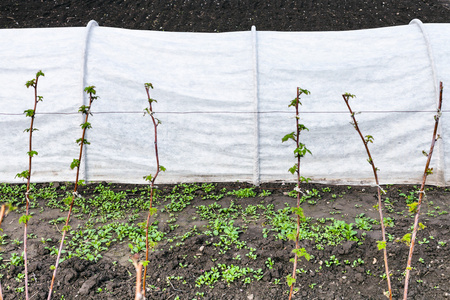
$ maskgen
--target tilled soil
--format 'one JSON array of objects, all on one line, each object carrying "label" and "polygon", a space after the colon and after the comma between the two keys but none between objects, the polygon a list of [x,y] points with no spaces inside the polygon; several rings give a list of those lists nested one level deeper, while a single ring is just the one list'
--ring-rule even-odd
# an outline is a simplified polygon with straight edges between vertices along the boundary
[{"label": "tilled soil", "polygon": [[[255,187],[256,197],[242,198],[229,194],[220,199],[214,198],[224,188],[229,191],[252,187],[245,183],[217,184],[211,192],[207,193],[200,189],[195,190],[187,205],[179,206],[184,200],[180,193],[172,203],[173,186],[162,186],[155,204],[159,212],[155,218],[156,230],[164,235],[150,254],[147,287],[147,299],[287,299],[286,276],[291,273],[294,242],[286,238],[288,223],[294,226],[294,217],[286,207],[295,205],[296,199],[286,194],[295,187],[289,184],[275,183]],[[382,240],[376,208],[376,189],[368,187],[329,186],[305,183],[304,189],[318,192],[302,205],[311,226],[320,227],[341,220],[352,226],[353,235],[333,245],[306,236],[300,243],[312,257],[309,261],[300,258],[298,267],[297,292],[294,299],[384,299],[383,292],[387,290],[382,251],[378,250],[376,242]],[[428,187],[420,221],[426,226],[419,231],[413,258],[413,269],[411,273],[409,299],[444,299],[450,295],[449,281],[450,277],[449,255],[450,239],[450,223],[448,218],[450,189]],[[110,242],[97,261],[75,257],[65,260],[59,267],[53,299],[134,299],[135,269],[129,259],[131,254],[127,238],[119,242],[115,233],[109,237]],[[38,205],[34,208],[29,230],[34,235],[29,241],[29,259],[30,293],[33,299],[46,299],[52,274],[50,266],[55,264],[55,254],[50,252],[60,239],[62,223],[50,224],[52,220],[67,216],[65,212],[48,206],[48,200],[38,199]],[[413,220],[405,202],[416,194],[417,186],[392,186],[386,188],[385,217],[391,218],[392,226],[387,228],[389,240],[387,245],[394,299],[402,298],[404,273],[409,247],[401,239],[405,234],[410,233]],[[23,226],[17,223],[21,213],[11,212],[1,225],[6,235],[2,249],[4,267],[1,280],[5,299],[24,299],[23,282],[17,277],[25,268],[8,264],[11,255],[22,251]],[[200,207],[212,206],[217,219],[232,225],[243,247],[238,247],[236,241],[227,248],[220,242],[226,234],[220,229],[214,234],[214,220],[204,219]],[[116,222],[92,213],[100,208],[90,207],[91,214],[75,213],[70,225],[77,230],[100,227],[107,223]],[[112,195],[125,195],[122,203],[132,203],[143,187],[105,184]],[[85,199],[96,199],[100,194],[95,183],[80,190]],[[146,210],[140,210],[134,219],[119,221],[137,224],[146,220]],[[62,204],[63,192],[71,189],[62,183],[57,185],[58,199],[51,202]],[[368,228],[360,229],[355,225],[357,217],[370,219]],[[213,273],[215,268],[217,278],[209,284],[199,282],[200,278]],[[271,205],[278,219],[288,215],[290,220],[276,223],[268,212]],[[247,270],[247,274],[230,278],[233,269]],[[327,232],[332,237],[340,236],[339,230]],[[126,215],[132,215],[137,212],[130,208]],[[272,193],[262,197],[263,190]],[[141,250],[141,261],[145,256],[145,251]],[[68,242],[74,236],[73,232],[67,238]],[[67,245],[66,251],[76,251]]]},{"label": "tilled soil", "polygon": [[44,1],[32,0],[2,0],[0,4],[0,28],[23,28],[77,26],[86,26],[90,20],[95,20],[102,26],[136,29],[190,32],[213,32],[248,31],[254,24],[258,30],[287,31],[331,31],[364,29],[408,24],[411,20],[417,18],[426,23],[448,23],[450,19],[449,0],[406,0],[402,1],[370,0],[348,0],[344,1],[318,0],[295,1],[291,0],[267,0],[263,1],[241,0],[211,0],[191,1],[185,0],[157,1],[143,0],[87,1],[65,0]]}]

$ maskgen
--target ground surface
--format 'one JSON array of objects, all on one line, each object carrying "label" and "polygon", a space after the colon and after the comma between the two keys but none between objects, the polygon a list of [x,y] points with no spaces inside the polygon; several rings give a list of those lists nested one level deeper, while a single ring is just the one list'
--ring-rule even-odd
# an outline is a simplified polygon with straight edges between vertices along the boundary
[{"label": "ground surface", "polygon": [[194,1],[182,0],[160,1],[140,0],[104,1],[97,0],[87,1],[65,0],[44,1],[34,0],[2,0],[0,4],[0,28],[52,27],[69,26],[86,26],[91,19],[96,20],[100,26],[120,27],[134,29],[205,32],[248,31],[253,24],[259,30],[294,31],[315,31],[350,30],[408,24],[412,19],[417,18],[426,23],[446,23],[450,21],[450,8],[448,0],[398,0],[394,1],[378,0],[348,0],[344,1],[322,0],[306,0],[301,1],[289,0],[268,0],[264,1],[244,0],[204,0]]},{"label": "ground surface", "polygon": [[[286,204],[293,207],[295,199],[286,195],[293,187],[275,183],[254,189],[256,197],[246,190],[240,194],[227,194],[248,187],[242,184],[225,185],[220,184],[212,188],[207,186],[162,187],[155,204],[159,210],[151,236],[157,244],[149,257],[148,296],[152,299],[285,299],[287,290],[286,277],[290,272],[293,243],[285,236],[294,226]],[[449,0],[364,1],[360,0],[256,1],[247,0],[233,1],[143,1],[139,0],[107,1],[23,1],[1,0],[0,5],[0,28],[84,26],[92,19],[104,26],[151,30],[208,32],[247,31],[254,25],[260,30],[289,31],[319,31],[364,29],[407,24],[415,17],[426,23],[448,23],[450,19]],[[303,203],[307,220],[304,224],[301,244],[312,257],[310,261],[300,260],[296,299],[384,299],[383,293],[386,289],[382,253],[377,250],[376,241],[380,240],[378,217],[374,208],[376,191],[372,188],[360,187],[310,185],[305,188],[318,191]],[[145,220],[148,191],[141,187],[103,184],[81,188],[83,199],[79,199],[71,223],[73,231],[68,236],[64,256],[72,256],[61,264],[56,282],[54,299],[132,299],[136,273],[128,260],[131,253],[140,252],[142,260],[143,230],[139,223]],[[426,228],[419,232],[414,258],[409,299],[450,299],[450,273],[449,266],[450,222],[448,218],[450,192],[443,188],[433,188],[428,191],[421,219]],[[29,232],[29,266],[31,299],[45,299],[52,272],[49,267],[55,263],[55,253],[66,208],[62,200],[71,187],[63,183],[38,185]],[[23,187],[1,185],[0,202],[11,202],[20,208],[6,217],[3,223],[0,244],[0,276],[5,299],[23,299],[23,264],[21,260],[23,227],[17,220],[23,211]],[[387,245],[395,299],[399,299],[402,292],[408,246],[399,240],[410,231],[412,221],[406,205],[417,197],[416,188],[409,186],[392,186],[384,197],[393,226],[387,229],[389,241]],[[258,196],[264,191],[270,191],[270,195]]]},{"label": "ground surface", "polygon": [[[150,255],[147,282],[147,295],[152,299],[278,299],[287,298],[286,276],[292,271],[293,243],[286,237],[295,227],[294,217],[290,211],[290,206],[295,206],[296,199],[288,194],[294,186],[280,183],[265,184],[257,188],[244,184],[229,184],[211,184],[160,186],[155,201],[158,213],[153,220],[154,226],[150,233],[151,240],[157,243]],[[376,189],[368,187],[331,186],[306,184],[302,188],[309,191],[302,204],[306,219],[302,224],[300,245],[313,257],[309,260],[301,259],[298,266],[298,292],[293,299],[384,299],[383,293],[387,288],[384,272],[382,251],[378,251],[376,241],[382,240],[376,208]],[[145,256],[144,225],[149,196],[148,187],[105,184],[91,184],[80,189],[81,198],[77,199],[65,250],[56,281],[54,299],[132,299],[136,277],[133,265],[129,260],[131,254],[139,252],[143,261]],[[428,187],[420,221],[427,227],[418,232],[410,283],[410,299],[444,299],[450,296],[449,279],[450,222],[448,217],[450,189]],[[52,273],[50,266],[55,264],[56,253],[67,208],[62,199],[71,193],[72,185],[63,183],[38,185],[33,188],[32,217],[30,221],[28,251],[29,258],[30,292],[34,299],[45,299]],[[0,202],[9,201],[19,209],[10,213],[2,223],[0,267],[5,299],[23,299],[23,261],[19,258],[23,248],[23,226],[17,221],[23,213],[23,195],[26,186],[1,184],[0,189]],[[394,299],[399,299],[403,289],[404,273],[409,247],[401,239],[410,232],[413,220],[406,205],[417,200],[417,186],[389,186],[384,199],[387,229],[389,260]]]}]

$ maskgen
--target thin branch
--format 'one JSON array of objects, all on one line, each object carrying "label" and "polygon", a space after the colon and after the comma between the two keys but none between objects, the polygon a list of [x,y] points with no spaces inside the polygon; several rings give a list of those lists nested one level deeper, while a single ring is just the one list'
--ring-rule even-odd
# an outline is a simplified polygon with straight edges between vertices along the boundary
[{"label": "thin branch", "polygon": [[136,253],[136,254],[132,256],[133,265],[135,266],[136,272],[136,277],[135,296],[135,300],[139,300],[144,299],[145,296],[142,293],[141,289],[142,271],[142,264],[143,263],[139,262],[139,254]]},{"label": "thin branch", "polygon": [[422,202],[426,180],[428,175],[431,174],[431,169],[429,167],[431,160],[435,144],[437,140],[437,134],[440,116],[441,116],[442,99],[443,93],[443,84],[444,83],[440,82],[440,92],[437,113],[435,116],[435,124],[430,149],[427,156],[427,160],[423,176],[421,188],[419,194],[419,198],[418,203],[416,207],[416,212],[413,231],[411,237],[410,249],[408,258],[405,277],[404,294],[403,299],[406,300],[407,298],[409,281],[411,266],[412,259],[417,231],[418,231],[420,210]]},{"label": "thin branch", "polygon": [[154,128],[154,145],[156,161],[156,171],[155,175],[151,177],[150,186],[150,195],[149,212],[147,217],[146,226],[146,254],[145,259],[146,263],[144,269],[143,282],[142,280],[143,291],[142,289],[143,296],[145,299],[146,289],[145,290],[146,283],[146,279],[148,263],[149,255],[149,231],[150,221],[151,217],[155,212],[152,206],[154,195],[154,184],[157,177],[161,169],[159,161],[157,138],[157,128],[160,123],[154,116],[153,108],[152,103],[156,101],[150,97],[149,89],[153,87],[151,83],[145,83],[145,88],[149,104],[149,108],[146,110],[152,119],[153,124]]},{"label": "thin branch", "polygon": [[[296,153],[297,161],[296,169],[297,175],[297,184],[296,188],[297,192],[297,203],[296,205],[297,225],[295,237],[295,252],[292,276],[293,281],[291,285],[290,284],[289,300],[291,300],[293,295],[294,289],[294,285],[296,278],[296,273],[298,261],[299,240],[300,226],[301,219],[300,210],[301,193],[300,184],[301,184],[300,169],[301,158],[303,155],[297,152],[303,146],[300,142],[300,135],[302,130],[307,128],[300,124],[299,123],[299,113],[300,95],[303,93],[308,94],[310,91],[299,89],[301,88],[297,87],[297,96],[291,104],[295,105],[296,113],[296,134],[295,132],[296,151],[293,153]],[[310,152],[305,147],[304,150]]]},{"label": "thin branch", "polygon": [[377,187],[378,205],[378,209],[380,220],[382,234],[383,252],[384,258],[385,270],[387,277],[387,281],[389,293],[389,299],[392,300],[392,293],[390,277],[389,269],[388,264],[388,256],[386,246],[385,228],[383,215],[382,208],[381,193],[381,189],[379,183],[377,172],[378,169],[376,168],[368,146],[368,143],[371,141],[367,135],[365,139],[358,125],[358,123],[355,117],[355,113],[352,110],[349,104],[349,99],[355,95],[345,94],[342,96],[345,102],[350,113],[351,117],[353,121],[352,123],[355,129],[358,133],[365,147],[367,154],[369,158],[368,160],[372,168],[375,180]]},{"label": "thin branch", "polygon": [[[69,227],[69,223],[75,199],[78,195],[78,190],[77,192],[79,180],[80,164],[82,157],[83,147],[85,143],[85,133],[88,128],[87,126],[83,126],[81,142],[80,143],[80,149],[78,163],[76,167],[77,168],[76,177],[74,188],[74,190],[71,197],[69,209],[64,227],[56,261],[50,287],[49,289],[48,300],[51,299],[54,283],[56,276],[61,255],[63,248],[65,237]],[[85,124],[87,124],[89,113],[90,115],[90,109],[93,101],[99,97],[93,96],[96,93],[93,86],[85,89],[86,92],[89,93],[89,107],[87,111],[85,109],[81,112],[85,114]]]},{"label": "thin branch", "polygon": [[[7,214],[8,208],[7,210],[7,205],[5,204],[1,206],[0,211],[0,227],[1,229],[1,224],[5,215]],[[0,281],[0,300],[3,300],[3,297],[1,283],[1,279]]]},{"label": "thin branch", "polygon": [[26,200],[25,220],[24,225],[24,271],[25,279],[24,277],[25,291],[25,299],[27,300],[29,299],[28,286],[28,267],[27,244],[27,238],[29,215],[29,206],[30,200],[29,196],[31,179],[32,161],[33,154],[32,143],[32,134],[34,127],[34,121],[36,112],[37,104],[40,98],[38,97],[37,92],[38,80],[41,75],[44,76],[43,72],[39,70],[36,74],[35,80],[30,81],[26,83],[26,87],[32,86],[34,89],[34,105],[33,112],[31,116],[31,122],[29,130],[29,153],[28,151],[29,164],[27,180],[27,184],[25,196]]}]

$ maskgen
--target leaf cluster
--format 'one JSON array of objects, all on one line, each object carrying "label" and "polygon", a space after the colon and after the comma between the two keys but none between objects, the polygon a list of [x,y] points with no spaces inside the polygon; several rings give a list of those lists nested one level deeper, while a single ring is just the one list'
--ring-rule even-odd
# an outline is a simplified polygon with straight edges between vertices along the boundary
[{"label": "leaf cluster", "polygon": [[31,85],[31,87],[36,87],[36,83],[37,79],[41,76],[45,76],[45,74],[41,71],[43,70],[41,70],[36,73],[36,78],[28,81],[25,84],[28,89]]},{"label": "leaf cluster", "polygon": [[78,159],[73,159],[72,164],[71,162],[70,168],[73,169],[80,166],[80,160]]},{"label": "leaf cluster", "polygon": [[89,142],[85,139],[84,138],[80,138],[76,140],[76,143],[80,145],[82,144],[86,144],[88,145],[91,143]]},{"label": "leaf cluster", "polygon": [[15,177],[15,178],[19,178],[28,179],[29,175],[30,175],[28,170],[24,170],[26,171],[22,171],[21,173],[17,173]]},{"label": "leaf cluster", "polygon": [[[288,106],[289,107],[297,107],[298,105],[302,105],[302,102],[301,104],[300,100],[298,96],[297,98],[293,99]],[[305,94],[305,95],[309,95],[310,93],[310,91],[301,88],[297,88],[298,90],[298,95]]]},{"label": "leaf cluster", "polygon": [[35,156],[33,155],[38,155],[38,152],[33,150],[32,151],[28,151],[27,154],[31,157]]}]

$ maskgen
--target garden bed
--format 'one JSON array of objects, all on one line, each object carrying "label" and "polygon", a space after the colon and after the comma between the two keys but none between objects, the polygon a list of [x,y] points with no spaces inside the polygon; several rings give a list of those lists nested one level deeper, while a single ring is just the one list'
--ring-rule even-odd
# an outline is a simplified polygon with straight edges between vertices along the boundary
[{"label": "garden bed", "polygon": [[[287,239],[287,234],[295,228],[294,216],[289,208],[296,205],[292,184],[272,183],[254,187],[245,183],[159,185],[153,205],[159,209],[150,236],[156,244],[150,255],[147,282],[147,296],[151,299],[276,299],[287,298],[286,276],[291,273],[294,242]],[[308,262],[301,257],[298,267],[297,292],[293,299],[384,299],[383,292],[387,290],[382,253],[375,242],[381,239],[380,227],[375,206],[377,201],[376,188],[360,186],[330,186],[304,183],[302,189],[310,191],[302,204],[307,221],[302,225],[300,246],[313,256]],[[133,299],[136,274],[129,255],[140,252],[142,261],[145,256],[145,232],[141,223],[146,221],[149,193],[148,186],[99,183],[80,187],[81,198],[77,198],[71,223],[72,229],[66,239],[64,259],[58,270],[53,299]],[[442,299],[450,296],[449,273],[450,222],[448,218],[450,189],[429,186],[426,190],[426,197],[420,220],[426,227],[418,233],[413,260],[409,291],[410,299]],[[67,208],[63,201],[74,187],[68,183],[35,184],[31,193],[36,196],[32,203],[28,245],[30,292],[31,299],[46,299],[56,257],[56,253]],[[17,221],[23,213],[25,185],[0,184],[0,202],[9,202],[18,208],[4,218],[1,245],[1,281],[5,299],[23,299],[23,262],[20,258],[23,248],[23,225]],[[401,238],[412,230],[413,218],[406,205],[416,200],[419,186],[383,186],[387,193],[383,198],[387,223],[388,249],[394,300],[401,297],[409,248]]]}]

